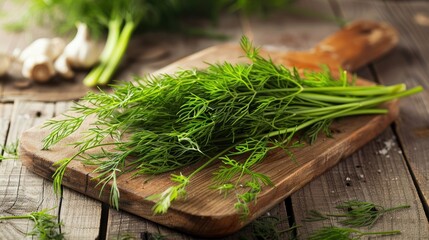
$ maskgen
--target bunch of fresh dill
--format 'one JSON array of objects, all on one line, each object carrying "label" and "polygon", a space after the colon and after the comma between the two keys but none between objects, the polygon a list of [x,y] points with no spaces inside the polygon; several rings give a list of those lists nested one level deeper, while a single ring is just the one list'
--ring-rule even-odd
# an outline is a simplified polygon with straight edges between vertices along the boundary
[{"label": "bunch of fresh dill", "polygon": [[334,218],[343,219],[338,222],[344,225],[354,227],[361,227],[365,226],[372,227],[380,217],[387,213],[402,209],[410,208],[410,205],[402,205],[389,208],[384,208],[384,207],[370,202],[355,200],[350,200],[336,206],[336,208],[343,211],[343,213],[329,213],[325,214],[318,211],[314,210],[309,211],[309,216],[303,220],[309,222],[319,221],[326,220],[330,218]]},{"label": "bunch of fresh dill", "polygon": [[[199,161],[205,162],[188,176],[172,174],[171,180],[176,184],[162,192],[148,198],[155,201],[154,213],[165,213],[175,199],[186,196],[186,189],[195,174],[216,161],[222,166],[214,173],[214,183],[218,189],[226,192],[239,186],[244,192],[238,194],[235,208],[244,214],[248,214],[248,203],[256,200],[264,185],[271,185],[270,177],[254,171],[252,167],[262,161],[270,150],[281,147],[286,150],[296,142],[292,138],[298,133],[312,143],[321,131],[329,134],[329,127],[333,119],[360,114],[384,114],[388,110],[376,107],[381,103],[420,92],[421,86],[406,91],[403,84],[391,86],[351,86],[345,73],[336,81],[328,71],[305,73],[303,77],[297,70],[290,70],[267,59],[261,57],[246,37],[241,39],[241,47],[252,63],[234,65],[227,63],[209,65],[205,70],[184,70],[172,75],[149,77],[114,87],[114,93],[90,93],[83,98],[84,103],[77,103],[72,110],[76,113],[46,122],[51,132],[44,140],[44,150],[78,130],[85,119],[95,119],[81,141],[74,143],[79,150],[73,157],[60,160],[56,163],[57,169],[54,175],[54,187],[58,191],[68,164],[74,160],[81,160],[86,164],[95,165],[98,180],[104,186],[111,181],[111,205],[118,207],[120,193],[116,181],[119,174],[132,171],[136,174],[158,174],[181,168]],[[239,156],[246,155],[244,161],[235,160]],[[99,149],[97,154],[87,152],[95,148]],[[115,149],[106,151],[106,146]]]}]

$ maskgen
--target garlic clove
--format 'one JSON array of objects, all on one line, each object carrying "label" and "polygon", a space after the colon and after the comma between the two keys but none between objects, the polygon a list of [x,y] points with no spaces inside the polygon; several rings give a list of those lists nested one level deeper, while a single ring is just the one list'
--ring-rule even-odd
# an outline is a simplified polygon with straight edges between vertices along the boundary
[{"label": "garlic clove", "polygon": [[54,67],[55,71],[63,77],[69,79],[73,78],[74,77],[74,73],[71,68],[71,67],[67,61],[67,60],[64,54],[62,54],[56,59],[54,63]]},{"label": "garlic clove", "polygon": [[11,57],[5,54],[0,54],[0,77],[6,74],[9,68],[11,63]]},{"label": "garlic clove", "polygon": [[65,47],[65,42],[63,39],[59,38],[55,38],[51,39],[47,38],[39,38],[31,43],[24,49],[22,51],[19,55],[18,59],[23,62],[28,58],[33,57],[31,56],[43,55],[48,57],[54,60],[62,53]]},{"label": "garlic clove", "polygon": [[31,56],[26,59],[23,63],[22,70],[22,75],[27,78],[38,82],[46,82],[52,78],[55,74],[55,70],[53,65],[53,61],[48,56],[44,55],[39,55],[35,56]]},{"label": "garlic clove", "polygon": [[32,56],[39,55],[45,55],[45,54],[48,50],[50,46],[50,39],[46,38],[39,38],[31,43],[25,48],[22,51],[19,56],[18,61],[19,59],[22,63],[23,62],[27,59]]},{"label": "garlic clove", "polygon": [[66,45],[66,41],[61,38],[55,38],[51,39],[51,46],[50,50],[47,55],[52,59],[54,60],[58,58],[63,52]]},{"label": "garlic clove", "polygon": [[68,62],[72,67],[77,68],[89,68],[96,64],[99,60],[101,52],[101,48],[97,42],[91,39],[88,27],[85,23],[79,23],[77,26],[77,31],[76,35],[72,41],[66,46],[64,50],[64,54]]}]

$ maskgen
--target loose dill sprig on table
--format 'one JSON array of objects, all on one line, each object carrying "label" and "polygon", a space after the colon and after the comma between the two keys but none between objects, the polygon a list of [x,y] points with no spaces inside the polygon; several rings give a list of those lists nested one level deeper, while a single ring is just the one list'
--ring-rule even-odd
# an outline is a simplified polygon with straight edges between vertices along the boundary
[{"label": "loose dill sprig on table", "polygon": [[73,114],[49,121],[45,125],[53,130],[44,140],[43,149],[47,149],[78,130],[83,122],[88,121],[90,126],[75,144],[78,152],[72,157],[56,162],[57,169],[54,175],[54,188],[59,191],[66,168],[71,161],[78,160],[96,167],[97,179],[102,186],[111,183],[111,205],[118,207],[120,195],[116,180],[120,174],[132,171],[136,176],[144,174],[158,174],[178,169],[200,161],[204,162],[189,175],[173,174],[171,180],[175,184],[164,191],[147,198],[156,202],[153,211],[164,214],[177,198],[186,198],[186,190],[195,175],[212,163],[219,163],[220,167],[214,174],[214,189],[237,193],[236,209],[245,214],[249,212],[248,204],[254,202],[264,187],[272,185],[269,176],[254,171],[253,167],[262,161],[270,150],[280,147],[290,154],[289,148],[299,146],[294,137],[299,134],[310,142],[314,142],[320,132],[328,132],[333,119],[360,114],[386,114],[387,110],[376,106],[384,102],[420,92],[421,86],[406,91],[404,84],[389,86],[352,86],[344,72],[338,80],[334,79],[328,71],[299,73],[296,69],[290,70],[260,56],[258,50],[243,36],[241,46],[251,63],[234,65],[227,62],[209,65],[203,70],[182,70],[173,75],[151,76],[113,87],[113,93],[90,93],[83,98],[83,103],[78,103],[72,108]]},{"label": "loose dill sprig on table", "polygon": [[9,144],[3,145],[0,146],[0,162],[3,160],[11,160],[18,159],[18,141],[16,141],[14,142]]},{"label": "loose dill sprig on table", "polygon": [[331,218],[331,217],[343,219],[338,222],[344,225],[354,227],[360,227],[367,226],[372,227],[380,217],[387,213],[402,209],[410,208],[410,205],[402,205],[390,208],[385,208],[379,205],[375,205],[374,203],[356,200],[350,200],[336,206],[336,208],[341,210],[345,213],[341,214],[330,213],[324,214],[319,212],[315,210],[309,211],[309,216],[303,220],[308,222],[324,220]]},{"label": "loose dill sprig on table", "polygon": [[0,221],[5,220],[22,219],[26,219],[30,220],[34,222],[34,226],[32,231],[26,234],[34,236],[42,240],[60,240],[64,239],[64,234],[60,232],[60,227],[62,224],[57,221],[57,217],[48,213],[49,209],[45,209],[37,212],[32,212],[28,214],[15,216],[0,216]]},{"label": "loose dill sprig on table", "polygon": [[318,230],[311,235],[310,235],[308,239],[311,240],[356,240],[360,239],[365,236],[378,235],[382,236],[391,235],[396,235],[401,233],[400,231],[396,231],[374,232],[363,232],[355,229],[347,228],[343,228],[331,226],[332,227],[325,227]]}]

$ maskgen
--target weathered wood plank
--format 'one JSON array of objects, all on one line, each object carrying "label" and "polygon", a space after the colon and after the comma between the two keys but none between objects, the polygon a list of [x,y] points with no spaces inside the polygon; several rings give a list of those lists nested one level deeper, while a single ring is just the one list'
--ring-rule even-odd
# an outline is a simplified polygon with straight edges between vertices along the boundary
[{"label": "weathered wood plank", "polygon": [[[165,227],[144,219],[121,211],[110,209],[109,214],[108,234],[107,239],[120,239],[126,237],[130,237],[136,239],[155,239],[156,236],[163,237],[168,240],[203,239],[194,237]],[[284,203],[281,203],[262,216],[271,216],[276,217],[283,221],[279,224],[278,229],[285,229],[289,228],[288,221],[288,217]],[[253,223],[252,223],[238,232],[227,237],[217,239],[229,240],[240,239],[256,239],[256,235],[253,231]],[[284,234],[282,239],[289,239],[289,235]]]},{"label": "weathered wood plank", "polygon": [[421,85],[426,90],[418,95],[405,99],[401,103],[401,112],[400,117],[396,122],[395,128],[397,133],[407,161],[423,198],[423,204],[429,214],[429,164],[427,160],[429,156],[429,127],[428,123],[429,115],[429,47],[428,43],[429,39],[429,27],[416,20],[417,15],[429,17],[429,4],[425,1],[401,1],[377,2],[361,5],[359,1],[355,0],[350,0],[346,1],[339,1],[345,17],[351,20],[359,17],[364,13],[367,18],[384,20],[390,23],[398,30],[400,37],[399,46],[386,57],[374,63],[374,69],[380,82],[384,84],[394,84],[403,82],[410,87]]},{"label": "weathered wood plank", "polygon": [[[51,213],[55,215],[58,213],[58,207],[61,206],[61,210],[60,219],[64,224],[62,231],[66,233],[67,239],[95,239],[98,235],[100,220],[101,204],[80,194],[68,189],[64,189],[63,195],[62,199],[57,198],[53,192],[52,183],[41,178],[27,171],[21,164],[19,160],[0,163],[0,175],[1,181],[0,189],[1,203],[0,207],[1,215],[8,215],[25,214],[32,211],[55,208]],[[54,112],[54,105],[41,103],[29,102],[18,102],[14,106],[12,114],[12,104],[2,105],[2,110],[1,133],[2,139],[8,131],[8,138],[8,143],[14,142],[19,134],[27,128],[40,123],[53,116]],[[32,225],[27,221],[6,221],[1,224],[0,239],[15,239],[24,237],[26,232],[32,229]],[[55,110],[56,113],[64,112],[68,107],[69,103],[58,103]],[[9,132],[8,128],[10,115],[13,115]]]},{"label": "weathered wood plank", "polygon": [[[22,165],[20,161],[17,160],[13,161],[6,161],[0,162],[0,176],[1,180],[0,191],[0,215],[15,215],[24,214],[34,211],[41,210],[42,206],[50,208],[56,207],[57,203],[55,195],[49,192],[49,187],[45,184],[43,179],[28,171]],[[16,141],[24,130],[39,124],[53,116],[53,104],[38,103],[32,102],[16,102],[14,105],[11,118],[11,122],[6,143],[10,143]],[[0,223],[2,231],[0,231],[0,239],[22,239],[27,232],[31,231],[33,225],[28,221],[11,220]]]},{"label": "weathered wood plank", "polygon": [[4,145],[6,142],[6,140],[9,128],[13,105],[11,104],[0,104],[0,144]]},{"label": "weathered wood plank", "polygon": [[[411,209],[402,211],[382,218],[370,231],[386,231],[396,229],[402,231],[402,235],[390,239],[424,239],[429,237],[428,227],[423,208],[407,167],[402,150],[392,131],[388,130],[379,138],[366,146],[360,151],[331,170],[292,196],[295,216],[299,225],[308,210],[316,209],[325,212],[335,212],[335,205],[347,200],[356,199],[371,201],[386,207],[403,204],[411,204]],[[396,19],[398,13],[393,13],[383,2],[339,1],[337,3],[344,17],[349,20],[354,20],[362,17],[387,21],[396,26],[392,19]],[[401,75],[403,70],[400,66],[407,64],[402,60],[398,65],[397,48],[391,54],[375,62],[375,69],[377,73],[377,77],[383,84],[392,84],[406,81]],[[405,118],[421,121],[427,118],[428,109],[424,108],[416,114],[416,99],[427,98],[421,95],[402,100],[399,123]],[[321,227],[335,224],[335,221],[328,221],[321,223],[303,223],[305,227],[299,229],[300,236],[306,238],[313,231]],[[420,149],[413,152],[419,156],[412,157],[413,161],[422,161],[426,159],[422,144]],[[387,154],[375,155],[381,150],[387,149],[385,144],[395,144]],[[428,176],[427,172],[429,168],[421,163],[418,172],[424,172]],[[409,109],[411,116],[404,112],[403,106],[411,103]],[[402,131],[410,133],[409,125],[403,124]],[[408,87],[418,85],[407,80]],[[408,66],[415,66],[419,56]],[[407,9],[409,2],[399,3]],[[379,65],[384,62],[388,62],[382,70]],[[408,30],[407,35],[411,38],[418,33],[410,34]],[[407,144],[412,150],[412,142],[407,140]],[[401,23],[407,22],[407,19],[400,19]],[[399,51],[404,51],[403,47],[399,47]],[[406,34],[397,27],[400,33]],[[400,46],[405,42],[402,38]],[[401,128],[401,124],[397,123],[398,128]],[[406,43],[411,42],[407,38]],[[403,148],[406,152],[407,146]],[[420,120],[416,119],[418,115]]]},{"label": "weathered wood plank", "polygon": [[[318,210],[322,212],[337,212],[335,206],[347,200],[360,200],[372,202],[387,207],[391,207],[406,204],[412,205],[410,209],[389,214],[382,218],[370,229],[361,227],[361,231],[379,231],[400,230],[403,234],[390,239],[424,239],[429,237],[428,228],[423,209],[406,166],[401,150],[391,130],[387,130],[376,140],[367,145],[358,152],[342,162],[331,170],[312,182],[303,189],[292,195],[295,217],[298,225],[305,226],[298,229],[299,235],[305,239],[309,234],[323,226],[335,225],[340,226],[335,220],[311,223],[301,221],[306,217],[309,210]],[[386,154],[378,154],[384,149],[388,149],[385,144],[394,144]]]},{"label": "weathered wood plank", "polygon": [[269,46],[281,47],[287,50],[306,50],[320,42],[327,35],[338,30],[336,22],[332,20],[335,16],[331,9],[328,1],[324,0],[300,0],[295,2],[289,12],[284,10],[272,13],[267,18],[253,17],[249,19],[250,30],[253,36],[254,43]]}]

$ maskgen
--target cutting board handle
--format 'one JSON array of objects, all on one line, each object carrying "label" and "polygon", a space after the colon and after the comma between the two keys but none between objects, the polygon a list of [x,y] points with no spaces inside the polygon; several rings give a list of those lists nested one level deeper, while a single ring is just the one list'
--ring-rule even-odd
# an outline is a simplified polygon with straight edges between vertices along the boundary
[{"label": "cutting board handle", "polygon": [[344,28],[323,40],[313,48],[307,51],[297,52],[289,52],[285,54],[276,56],[272,56],[273,60],[279,63],[300,68],[319,70],[321,65],[327,65],[331,70],[336,70],[340,67],[346,70],[351,71],[355,70],[374,60],[392,49],[398,42],[398,36],[397,32],[393,27],[386,23],[375,22],[373,21],[357,21],[345,26]]}]

